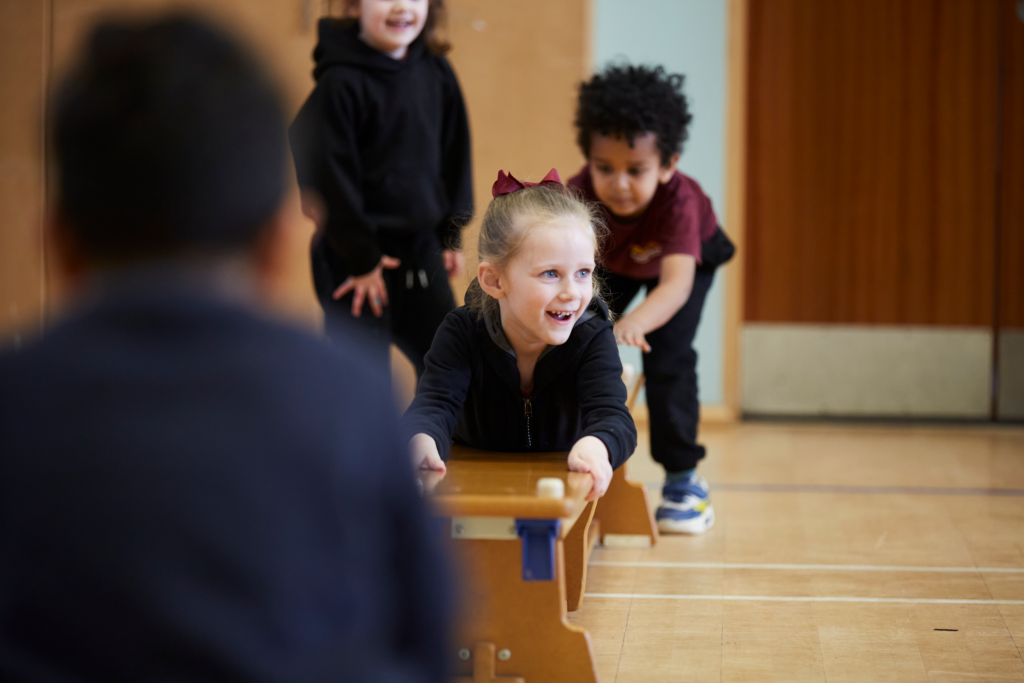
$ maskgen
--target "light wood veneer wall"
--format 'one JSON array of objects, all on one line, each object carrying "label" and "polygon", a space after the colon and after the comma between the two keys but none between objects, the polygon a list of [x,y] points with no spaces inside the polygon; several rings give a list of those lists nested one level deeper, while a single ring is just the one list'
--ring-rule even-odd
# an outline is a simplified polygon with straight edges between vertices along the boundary
[{"label": "light wood veneer wall", "polygon": [[[46,82],[58,79],[92,23],[111,12],[142,13],[181,7],[198,8],[249,40],[278,77],[290,107],[296,111],[313,86],[311,53],[316,41],[315,19],[332,8],[322,0],[10,0],[0,5],[0,66],[4,96],[0,102],[0,278],[0,339],[10,343],[14,335],[41,329],[44,314],[59,307],[59,283],[48,281],[42,225],[46,194],[43,129]],[[448,0],[453,49],[450,58],[460,78],[469,108],[473,138],[477,216],[485,209],[499,167],[525,178],[539,178],[554,166],[567,178],[583,163],[573,141],[572,116],[576,85],[586,74],[589,62],[590,1],[574,0],[556,3],[529,0],[513,5],[472,0]],[[300,214],[293,196],[288,207],[291,234],[286,257],[289,265],[276,306],[289,315],[314,324],[320,315],[311,288],[307,253],[312,227]],[[475,254],[477,218],[464,235],[467,254]],[[454,283],[460,298],[470,278]],[[469,258],[469,271],[475,270],[475,258]]]}]

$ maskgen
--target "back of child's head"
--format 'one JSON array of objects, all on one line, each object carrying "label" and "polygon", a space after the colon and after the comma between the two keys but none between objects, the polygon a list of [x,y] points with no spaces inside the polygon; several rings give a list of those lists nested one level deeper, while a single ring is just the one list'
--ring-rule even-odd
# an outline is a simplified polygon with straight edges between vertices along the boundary
[{"label": "back of child's head", "polygon": [[[451,49],[451,43],[446,39],[447,23],[447,11],[445,0],[427,0],[427,16],[421,35],[425,42],[429,53],[436,55],[446,55]],[[335,19],[340,25],[349,27],[359,25],[359,19],[357,15],[360,7],[360,0],[342,0],[342,9],[341,16]]]},{"label": "back of child's head", "polygon": [[577,142],[585,157],[590,158],[592,135],[596,133],[611,137],[624,137],[631,147],[636,136],[651,132],[655,133],[662,166],[669,166],[672,156],[681,153],[688,136],[687,128],[692,119],[682,90],[684,75],[668,74],[661,65],[656,67],[621,65],[612,65],[580,85],[575,124],[578,130]]},{"label": "back of child's head", "polygon": [[[595,254],[599,252],[607,231],[597,205],[586,201],[577,189],[557,182],[547,181],[494,197],[487,208],[481,222],[478,243],[478,262],[487,262],[501,269],[505,268],[520,252],[531,231],[557,224],[575,225],[589,234],[593,241]],[[479,315],[488,314],[498,308],[497,300],[482,292],[480,296],[467,298],[467,304]],[[594,296],[600,296],[600,281],[594,276]]]},{"label": "back of child's head", "polygon": [[56,94],[53,138],[58,167],[58,212],[66,229],[86,257],[99,262],[116,263],[198,254],[223,255],[251,246],[279,207],[284,197],[286,170],[285,118],[278,92],[256,60],[232,38],[203,21],[185,14],[154,20],[106,21],[93,30],[77,63]]}]

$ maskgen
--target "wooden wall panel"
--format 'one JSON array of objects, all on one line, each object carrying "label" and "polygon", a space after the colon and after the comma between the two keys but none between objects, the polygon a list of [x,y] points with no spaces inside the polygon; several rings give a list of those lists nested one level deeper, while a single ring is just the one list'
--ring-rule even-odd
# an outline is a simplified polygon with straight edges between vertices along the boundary
[{"label": "wooden wall panel", "polygon": [[44,292],[42,221],[45,189],[43,155],[42,118],[48,49],[47,37],[49,26],[46,3],[35,0],[4,0],[0,5],[0,82],[2,89],[0,100],[0,348],[17,342],[24,336],[40,329]]},{"label": "wooden wall panel", "polygon": [[479,219],[491,198],[491,188],[499,169],[510,171],[520,179],[538,181],[554,166],[565,180],[575,174],[584,161],[575,143],[573,123],[577,86],[590,70],[590,0],[524,0],[514,3],[482,2],[478,0],[448,0],[453,48],[450,58],[460,80],[466,98],[473,140],[474,185],[477,217],[464,233],[468,272],[456,288],[459,297],[475,274]]},{"label": "wooden wall panel", "polygon": [[832,0],[750,0],[750,26],[745,320],[763,322],[989,325],[992,319],[995,123],[998,0]]},{"label": "wooden wall panel", "polygon": [[[290,110],[295,113],[312,88],[312,50],[316,41],[315,16],[303,11],[312,7],[301,0],[141,0],[53,0],[53,55],[55,76],[58,80],[80,48],[83,39],[98,20],[113,13],[125,16],[139,15],[176,8],[196,9],[213,18],[251,44],[266,65],[276,76]],[[289,235],[284,246],[283,267],[271,306],[287,317],[312,326],[318,325],[322,315],[313,293],[308,253],[314,225],[302,216],[294,187],[285,211]],[[50,282],[51,295],[46,303],[50,309],[60,308],[61,282]]]},{"label": "wooden wall panel", "polygon": [[61,73],[78,49],[85,34],[94,23],[103,17],[114,13],[124,16],[142,15],[172,9],[195,9],[212,18],[254,45],[267,67],[275,73],[291,109],[296,112],[312,88],[312,51],[316,41],[315,23],[321,2],[313,0],[54,0],[54,60],[57,74]]},{"label": "wooden wall panel", "polygon": [[1024,18],[1018,15],[1016,0],[1002,0],[1002,13],[1004,48],[1004,72],[1002,134],[1002,179],[1000,245],[999,251],[1001,260],[999,293],[1000,305],[1000,326],[1006,328],[1024,328]]},{"label": "wooden wall panel", "polygon": [[[53,0],[52,20],[42,14],[47,4],[36,0],[12,0],[0,4],[0,58],[5,98],[0,110],[0,160],[4,170],[0,184],[0,340],[16,319],[39,326],[43,305],[52,310],[59,306],[60,282],[45,283],[40,219],[43,205],[41,117],[43,84],[44,39],[52,42],[55,82],[73,57],[89,27],[109,13],[145,13],[176,7],[194,7],[211,14],[252,42],[279,78],[292,111],[296,111],[313,86],[311,53],[316,41],[315,19],[330,3],[318,0]],[[557,3],[530,0],[513,6],[469,0],[448,1],[453,50],[450,57],[462,83],[470,115],[473,136],[477,217],[466,233],[467,256],[475,255],[476,225],[490,198],[490,187],[499,167],[525,178],[538,178],[555,166],[567,179],[584,161],[575,146],[572,123],[576,86],[589,70],[590,0],[569,0]],[[313,323],[320,315],[312,293],[307,250],[312,228],[293,205],[290,215],[293,223],[279,305],[286,313]],[[467,275],[455,284],[458,297],[462,294],[476,265],[471,257]]]}]

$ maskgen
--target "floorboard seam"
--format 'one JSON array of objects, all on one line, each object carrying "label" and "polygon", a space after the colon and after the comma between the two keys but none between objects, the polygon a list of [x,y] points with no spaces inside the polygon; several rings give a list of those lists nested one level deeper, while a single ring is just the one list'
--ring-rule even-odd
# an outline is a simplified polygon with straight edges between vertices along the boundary
[{"label": "floorboard seam", "polygon": [[879,572],[923,572],[946,573],[1024,573],[1024,568],[1012,567],[1003,568],[997,567],[944,567],[881,565],[838,565],[816,564],[781,564],[694,562],[630,561],[593,560],[588,566],[609,566],[696,569],[758,569],[812,571],[856,571]]},{"label": "floorboard seam", "polygon": [[1017,643],[1012,631],[1009,626],[1006,622],[1006,618],[1001,609],[999,610],[1001,618],[1004,620],[1004,625],[1011,640],[1017,652],[1018,658],[1022,661],[1024,661],[1024,656],[1022,656],[1019,645]]},{"label": "floorboard seam", "polygon": [[[781,493],[838,494],[863,495],[912,495],[937,496],[1011,497],[1024,497],[1024,488],[972,487],[910,486],[844,485],[812,484],[771,484],[749,483],[719,483],[709,482],[711,492]],[[662,483],[644,482],[650,488],[658,488]]]},{"label": "floorboard seam", "polygon": [[[615,683],[617,683],[618,679],[625,642],[629,626],[633,601],[631,598],[627,611],[627,616],[625,625],[622,632],[622,639],[620,645],[620,652],[616,667],[615,679]],[[637,578],[635,574],[634,574],[632,587],[635,592]]]},{"label": "floorboard seam", "polygon": [[830,602],[853,603],[903,604],[991,605],[1024,605],[1024,600],[937,599],[923,598],[886,598],[843,596],[760,596],[738,595],[696,594],[593,593],[586,593],[585,597],[596,599],[629,599],[631,603],[635,599],[679,600],[699,600],[793,602],[825,603]]}]

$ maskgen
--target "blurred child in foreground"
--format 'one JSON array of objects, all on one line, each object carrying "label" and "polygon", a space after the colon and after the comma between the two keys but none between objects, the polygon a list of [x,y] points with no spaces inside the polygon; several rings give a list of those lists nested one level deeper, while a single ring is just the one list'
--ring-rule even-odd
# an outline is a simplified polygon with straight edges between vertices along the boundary
[{"label": "blurred child in foreground", "polygon": [[53,109],[58,201],[51,224],[57,265],[77,293],[71,311],[34,344],[0,359],[0,680],[21,682],[96,681],[441,681],[447,626],[444,573],[428,533],[383,376],[367,373],[360,349],[347,342],[344,353],[271,318],[261,304],[281,265],[287,149],[282,104],[264,72],[236,42],[198,19],[174,16],[138,22],[107,21],[91,32],[80,60],[58,91]]}]

